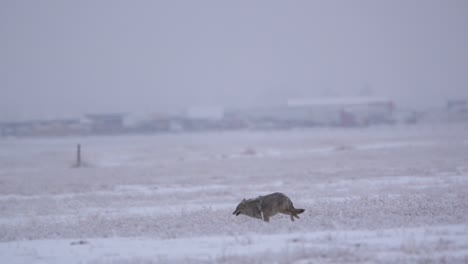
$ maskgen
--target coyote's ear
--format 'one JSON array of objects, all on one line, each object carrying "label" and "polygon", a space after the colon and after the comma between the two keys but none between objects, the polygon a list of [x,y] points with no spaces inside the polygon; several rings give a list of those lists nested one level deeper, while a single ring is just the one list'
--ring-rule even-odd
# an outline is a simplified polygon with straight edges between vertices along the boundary
[{"label": "coyote's ear", "polygon": [[245,197],[241,202],[241,203],[246,202],[246,201]]}]

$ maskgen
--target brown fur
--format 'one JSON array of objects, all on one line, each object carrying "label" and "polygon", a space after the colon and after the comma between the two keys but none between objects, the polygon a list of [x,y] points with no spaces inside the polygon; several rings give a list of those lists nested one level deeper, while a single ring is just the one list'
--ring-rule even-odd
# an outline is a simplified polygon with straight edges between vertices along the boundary
[{"label": "brown fur", "polygon": [[262,219],[266,222],[269,222],[269,218],[275,214],[280,213],[290,215],[291,221],[294,221],[294,217],[299,219],[298,214],[302,213],[306,210],[302,209],[298,209],[294,208],[292,201],[287,196],[282,193],[277,192],[268,195],[262,196],[252,199],[243,199],[239,204],[233,214],[237,216],[237,215],[242,214],[255,218]]}]

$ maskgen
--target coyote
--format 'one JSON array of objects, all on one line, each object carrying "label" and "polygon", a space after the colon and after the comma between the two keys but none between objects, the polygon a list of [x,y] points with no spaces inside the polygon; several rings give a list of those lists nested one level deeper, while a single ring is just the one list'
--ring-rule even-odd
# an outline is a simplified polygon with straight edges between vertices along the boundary
[{"label": "coyote", "polygon": [[306,210],[302,209],[298,209],[294,208],[293,204],[287,196],[282,193],[277,192],[268,195],[262,196],[252,199],[243,199],[239,204],[233,213],[235,215],[243,214],[251,217],[261,219],[268,223],[270,217],[278,213],[290,215],[291,221],[294,221],[294,217],[299,218],[298,214],[302,213]]}]

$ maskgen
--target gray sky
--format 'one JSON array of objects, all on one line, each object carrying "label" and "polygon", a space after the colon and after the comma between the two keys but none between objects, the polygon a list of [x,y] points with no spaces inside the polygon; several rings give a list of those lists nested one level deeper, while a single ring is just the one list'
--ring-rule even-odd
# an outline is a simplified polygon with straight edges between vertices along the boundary
[{"label": "gray sky", "polygon": [[79,115],[92,112],[152,112],[188,106],[211,106],[215,105],[242,106],[273,104],[289,98],[335,96],[353,96],[365,93],[393,99],[400,105],[421,107],[442,106],[447,98],[468,97],[468,0],[433,0],[305,1],[216,1],[118,1],[112,0],[94,1],[41,1],[1,0],[0,8],[0,119],[48,118]]}]

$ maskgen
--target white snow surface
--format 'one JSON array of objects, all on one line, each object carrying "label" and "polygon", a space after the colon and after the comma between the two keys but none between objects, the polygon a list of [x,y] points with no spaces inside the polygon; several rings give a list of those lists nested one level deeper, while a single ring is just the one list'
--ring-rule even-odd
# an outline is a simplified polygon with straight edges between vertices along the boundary
[{"label": "white snow surface", "polygon": [[[451,125],[388,126],[354,129],[323,129],[259,132],[248,131],[192,134],[67,138],[0,138],[0,263],[468,263],[468,131],[468,124]],[[307,209],[294,223],[285,215],[274,215],[268,223],[241,215],[237,217],[231,214],[242,198],[250,198],[278,191],[289,196],[296,207]],[[73,168],[75,149],[80,142],[85,167]]]}]

